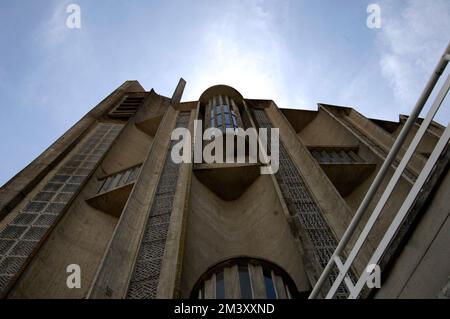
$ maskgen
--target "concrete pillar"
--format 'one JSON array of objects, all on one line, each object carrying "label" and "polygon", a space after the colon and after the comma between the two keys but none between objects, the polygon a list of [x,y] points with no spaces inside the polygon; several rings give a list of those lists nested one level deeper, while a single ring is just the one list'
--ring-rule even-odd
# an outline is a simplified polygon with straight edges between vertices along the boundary
[{"label": "concrete pillar", "polygon": [[237,299],[241,298],[240,291],[239,281],[238,266],[236,265],[231,266],[233,267],[228,267],[224,269],[225,293],[226,297],[228,299]]},{"label": "concrete pillar", "polygon": [[215,299],[215,279],[215,275],[214,273],[211,277],[211,278],[206,281],[205,282],[205,299]]},{"label": "concrete pillar", "polygon": [[138,252],[142,234],[148,218],[149,209],[153,199],[169,145],[171,132],[175,124],[178,112],[174,109],[170,107],[166,112],[162,120],[145,161],[142,166],[141,172],[131,193],[115,231],[108,250],[105,255],[96,277],[90,289],[89,298],[112,299],[116,299],[125,298],[130,278],[133,272],[135,259]]},{"label": "concrete pillar", "polygon": [[287,299],[286,291],[283,279],[279,276],[275,274],[272,271],[272,276],[276,292],[277,296],[277,299]]},{"label": "concrete pillar", "polygon": [[249,268],[252,286],[253,294],[253,298],[256,299],[266,299],[266,290],[264,280],[263,271],[261,266],[249,264]]},{"label": "concrete pillar", "polygon": [[230,100],[232,109],[235,113],[237,120],[238,127],[244,128],[240,112],[239,113],[239,108],[237,106],[235,102],[231,97]]},{"label": "concrete pillar", "polygon": [[[188,208],[188,204],[192,172],[192,160],[191,163],[185,163],[180,166],[175,197],[173,203],[173,207],[170,220],[164,255],[161,268],[160,278],[158,286],[157,298],[174,298],[179,297],[179,285],[181,273],[181,268],[184,245],[184,238]],[[194,136],[194,121],[197,117],[196,111],[191,111],[189,122],[188,126],[192,136]]]}]

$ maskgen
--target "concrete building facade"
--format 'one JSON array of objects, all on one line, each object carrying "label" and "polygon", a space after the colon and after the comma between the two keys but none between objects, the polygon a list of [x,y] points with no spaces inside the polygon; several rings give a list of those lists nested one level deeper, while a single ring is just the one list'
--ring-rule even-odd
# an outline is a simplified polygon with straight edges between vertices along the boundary
[{"label": "concrete building facade", "polygon": [[[278,108],[272,100],[245,98],[235,89],[225,85],[210,86],[196,101],[181,102],[185,82],[181,79],[172,97],[166,97],[145,89],[136,81],[127,81],[101,102],[37,158],[0,189],[0,295],[4,298],[135,298],[307,298],[407,118],[401,115],[398,122],[369,119],[350,107],[319,104],[317,111]],[[449,297],[450,253],[450,226],[448,197],[450,193],[449,152],[447,148],[382,260],[381,267],[382,284],[380,289],[366,289],[360,298],[430,298]],[[170,154],[175,142],[171,140],[171,132],[178,127],[189,129],[194,136],[194,120],[202,120],[203,128],[278,128],[280,133],[279,152],[279,170],[274,174],[260,174],[261,163],[173,163]],[[433,122],[419,146],[352,269],[352,276],[358,276],[412,185],[445,128]],[[79,265],[81,288],[68,288],[68,265]],[[347,297],[348,289],[342,284],[336,296]],[[391,168],[391,176],[398,161]]]}]

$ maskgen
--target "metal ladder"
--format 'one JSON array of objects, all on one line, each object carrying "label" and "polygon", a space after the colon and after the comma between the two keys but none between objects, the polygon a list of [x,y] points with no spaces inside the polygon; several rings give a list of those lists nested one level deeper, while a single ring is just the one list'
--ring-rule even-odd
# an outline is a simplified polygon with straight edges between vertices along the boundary
[{"label": "metal ladder", "polygon": [[[395,160],[400,149],[423,108],[448,64],[450,60],[450,42],[438,63],[431,77],[418,100],[411,114],[408,118],[385,160],[333,254],[318,280],[308,299],[318,298],[321,291],[334,266],[338,267],[339,273],[328,291],[324,294],[326,299],[332,299],[343,280],[350,289],[349,299],[358,298],[371,272],[363,271],[355,285],[349,277],[348,273],[356,257],[367,238],[396,185],[405,170],[410,159],[445,98],[450,87],[450,74],[446,80],[435,99],[430,109],[400,162],[397,166],[388,184],[348,255],[344,263],[340,257],[359,225],[378,189]],[[449,141],[450,137],[450,123],[448,123],[445,130],[441,136],[434,149],[402,204],[371,257],[367,265],[377,265],[407,215]]]}]

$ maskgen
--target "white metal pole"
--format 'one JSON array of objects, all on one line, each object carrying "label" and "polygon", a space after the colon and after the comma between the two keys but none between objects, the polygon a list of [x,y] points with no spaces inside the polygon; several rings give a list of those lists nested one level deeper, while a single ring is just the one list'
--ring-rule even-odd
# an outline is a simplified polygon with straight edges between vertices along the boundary
[{"label": "white metal pole", "polygon": [[343,266],[341,267],[340,272],[328,293],[326,298],[332,298],[351,266],[353,262],[377,220],[403,172],[431,122],[439,109],[449,90],[450,86],[450,75],[449,75],[444,85],[441,89],[426,117],[420,126],[415,136],[398,166],[385,189],[382,195],[365,226],[358,238]]},{"label": "white metal pole", "polygon": [[[402,223],[406,215],[414,203],[416,198],[423,186],[433,169],[436,163],[449,141],[450,137],[450,123],[448,123],[446,128],[429,158],[420,174],[398,212],[394,218],[385,234],[374,253],[368,264],[378,264],[380,259],[396,233],[398,228]],[[364,272],[361,276],[350,295],[348,299],[353,299],[357,298],[367,280],[370,273]]]},{"label": "white metal pole", "polygon": [[375,195],[384,178],[395,159],[410,130],[424,106],[444,70],[448,63],[450,54],[450,42],[437,65],[433,73],[399,135],[394,143],[377,175],[374,180],[360,205],[351,222],[340,241],[337,247],[314,287],[308,299],[316,298],[325,281],[328,277],[333,267],[334,259],[340,255],[351,238],[357,227],[361,219],[364,215],[371,201]]}]

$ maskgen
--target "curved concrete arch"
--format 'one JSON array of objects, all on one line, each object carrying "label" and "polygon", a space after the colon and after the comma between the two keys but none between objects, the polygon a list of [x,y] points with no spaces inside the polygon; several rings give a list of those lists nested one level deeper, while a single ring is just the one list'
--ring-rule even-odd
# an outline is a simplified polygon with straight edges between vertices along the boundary
[{"label": "curved concrete arch", "polygon": [[193,286],[191,290],[191,299],[195,291],[199,289],[200,284],[208,279],[215,273],[225,268],[233,266],[239,263],[250,265],[251,264],[261,266],[265,265],[272,270],[278,273],[286,281],[290,288],[290,289],[294,289],[293,292],[296,297],[300,296],[300,294],[296,284],[291,275],[281,266],[274,261],[263,257],[252,255],[251,256],[245,255],[235,255],[237,256],[225,258],[218,262],[211,264],[203,274],[201,274]]},{"label": "curved concrete arch", "polygon": [[203,92],[198,100],[202,103],[207,103],[213,96],[222,95],[226,95],[234,100],[238,105],[242,104],[243,97],[239,91],[230,86],[222,84],[218,84],[220,85],[215,85],[210,87]]}]

